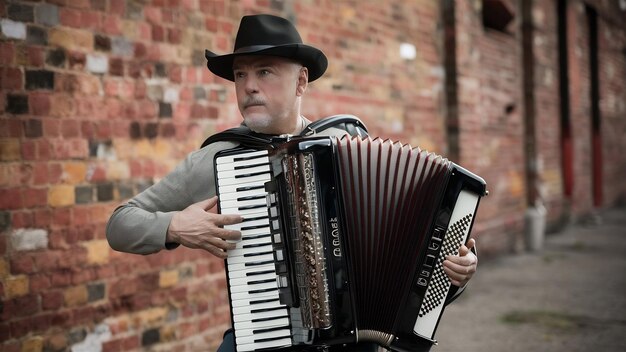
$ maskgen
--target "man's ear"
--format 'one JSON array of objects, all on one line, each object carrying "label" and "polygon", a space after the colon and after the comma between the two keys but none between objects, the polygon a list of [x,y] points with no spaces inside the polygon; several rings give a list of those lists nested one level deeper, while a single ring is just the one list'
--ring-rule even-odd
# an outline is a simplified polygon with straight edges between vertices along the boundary
[{"label": "man's ear", "polygon": [[306,89],[308,85],[308,68],[303,66],[299,69],[298,76],[298,78],[296,90],[296,95],[298,96],[302,96],[306,90]]}]

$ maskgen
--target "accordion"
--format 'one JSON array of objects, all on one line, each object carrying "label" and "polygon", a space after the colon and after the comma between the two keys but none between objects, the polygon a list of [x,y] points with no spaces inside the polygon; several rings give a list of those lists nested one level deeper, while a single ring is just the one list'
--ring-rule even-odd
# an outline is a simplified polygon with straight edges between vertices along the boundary
[{"label": "accordion", "polygon": [[342,138],[320,137],[292,139],[268,149],[251,149],[244,146],[218,153],[214,159],[220,214],[242,214],[244,222],[226,227],[241,231],[242,239],[236,242],[236,249],[228,251],[225,267],[237,351],[278,350],[289,347],[321,347],[363,342],[370,342],[395,351],[427,351],[435,343],[434,336],[451,284],[441,265],[446,255],[457,254],[460,246],[468,240],[480,199],[487,192],[484,180],[441,156],[387,140],[347,136]]}]

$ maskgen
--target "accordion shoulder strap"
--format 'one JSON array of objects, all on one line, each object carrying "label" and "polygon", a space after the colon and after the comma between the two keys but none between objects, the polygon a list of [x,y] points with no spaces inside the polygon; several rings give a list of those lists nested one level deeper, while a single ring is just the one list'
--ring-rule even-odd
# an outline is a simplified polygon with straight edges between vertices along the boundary
[{"label": "accordion shoulder strap", "polygon": [[362,121],[356,116],[347,114],[340,114],[327,117],[311,123],[300,133],[300,136],[310,136],[332,127],[344,130],[352,136],[367,136],[368,132],[366,127]]},{"label": "accordion shoulder strap", "polygon": [[235,142],[246,146],[255,147],[261,147],[266,148],[272,141],[272,136],[257,133],[253,131],[245,125],[242,125],[211,135],[202,143],[201,148],[213,143],[222,141],[231,142]]},{"label": "accordion shoulder strap", "polygon": [[[368,136],[367,129],[362,121],[354,115],[341,114],[332,116],[310,123],[298,136],[310,136],[333,127],[344,130],[352,136]],[[221,141],[235,142],[250,147],[260,147],[267,148],[267,146],[272,144],[272,136],[254,132],[248,126],[242,125],[215,134],[210,136],[202,143],[201,148],[213,143]]]}]

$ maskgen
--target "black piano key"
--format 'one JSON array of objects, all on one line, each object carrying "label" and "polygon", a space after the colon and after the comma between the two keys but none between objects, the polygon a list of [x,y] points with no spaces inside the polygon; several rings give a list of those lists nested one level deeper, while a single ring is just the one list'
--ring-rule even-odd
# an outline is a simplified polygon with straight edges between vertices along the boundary
[{"label": "black piano key", "polygon": [[244,186],[236,188],[236,192],[240,192],[259,189],[263,189],[266,187],[263,185],[259,185],[257,186]]},{"label": "black piano key", "polygon": [[242,227],[240,230],[240,231],[251,230],[265,228],[270,226],[267,224],[263,224],[265,225],[260,225],[252,226]]},{"label": "black piano key", "polygon": [[245,257],[243,258],[248,257],[260,256],[270,254],[274,253],[271,251],[265,251],[267,252],[250,253],[246,253],[242,256]]},{"label": "black piano key", "polygon": [[266,215],[260,215],[262,216],[252,217],[244,217],[242,223],[259,220],[268,219],[270,218]]},{"label": "black piano key", "polygon": [[271,273],[275,273],[275,270],[264,270],[266,271],[249,272],[248,272],[244,275],[249,276],[262,275]]},{"label": "black piano key", "polygon": [[278,298],[270,298],[272,299],[268,299],[254,300],[250,301],[250,305],[258,304],[275,302],[279,304],[280,304],[280,302]]},{"label": "black piano key", "polygon": [[241,247],[244,249],[249,248],[262,247],[266,246],[270,243],[256,243],[258,244],[254,244],[244,245]]},{"label": "black piano key", "polygon": [[279,317],[270,317],[260,318],[252,319],[251,321],[252,323],[257,322],[265,322],[275,320],[283,319],[285,317],[281,316],[277,316]]},{"label": "black piano key", "polygon": [[278,291],[278,288],[268,288],[264,289],[252,290],[248,291],[249,294],[253,294],[264,293],[269,292]]},{"label": "black piano key", "polygon": [[289,334],[284,334],[286,335],[272,338],[267,338],[255,339],[254,342],[257,343],[267,342],[271,341],[278,340],[285,338],[289,338],[292,336]]},{"label": "black piano key", "polygon": [[234,177],[235,179],[242,178],[251,177],[268,174],[270,172],[264,171],[260,171],[262,172],[256,172],[245,174],[235,175]]},{"label": "black piano key", "polygon": [[246,284],[249,285],[265,283],[270,282],[274,282],[277,280],[274,278],[270,279],[258,280],[252,280],[247,282]]},{"label": "black piano key", "polygon": [[268,206],[265,204],[261,204],[259,205],[251,205],[239,207],[238,208],[239,211],[243,211],[253,209],[261,208],[265,208]]},{"label": "black piano key", "polygon": [[274,327],[270,328],[256,329],[251,332],[254,334],[258,334],[266,332],[268,332],[290,328],[290,325],[286,325],[284,326]]},{"label": "black piano key", "polygon": [[258,195],[250,196],[240,197],[235,200],[239,201],[253,200],[260,199],[265,199],[266,197],[266,195],[264,194],[260,195]]},{"label": "black piano key", "polygon": [[260,234],[258,235],[246,235],[246,237],[241,239],[243,240],[242,241],[252,240],[254,239],[258,239],[271,236],[271,234]]},{"label": "black piano key", "polygon": [[249,262],[244,264],[244,266],[256,266],[268,264],[272,264],[275,262],[272,260],[267,260],[265,261]]},{"label": "black piano key", "polygon": [[254,163],[252,164],[235,166],[233,169],[236,170],[240,170],[248,168],[252,168],[261,166],[265,166],[265,165],[269,166],[271,164],[267,162],[257,162],[259,163]]},{"label": "black piano key", "polygon": [[233,158],[233,162],[252,160],[267,157],[266,155],[244,155],[242,156],[238,156]]}]

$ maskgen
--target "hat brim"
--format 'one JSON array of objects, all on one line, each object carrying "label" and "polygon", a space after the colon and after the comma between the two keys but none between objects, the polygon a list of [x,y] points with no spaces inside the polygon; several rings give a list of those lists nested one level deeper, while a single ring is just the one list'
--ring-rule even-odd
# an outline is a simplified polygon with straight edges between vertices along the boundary
[{"label": "hat brim", "polygon": [[309,74],[308,81],[311,82],[322,76],[326,70],[328,65],[327,59],[323,52],[316,48],[303,44],[286,44],[288,45],[270,46],[259,46],[243,48],[232,54],[219,55],[205,49],[205,56],[207,60],[207,66],[210,71],[216,75],[230,81],[234,81],[233,68],[234,57],[248,55],[261,55],[282,57],[291,59],[299,62],[308,69]]}]

